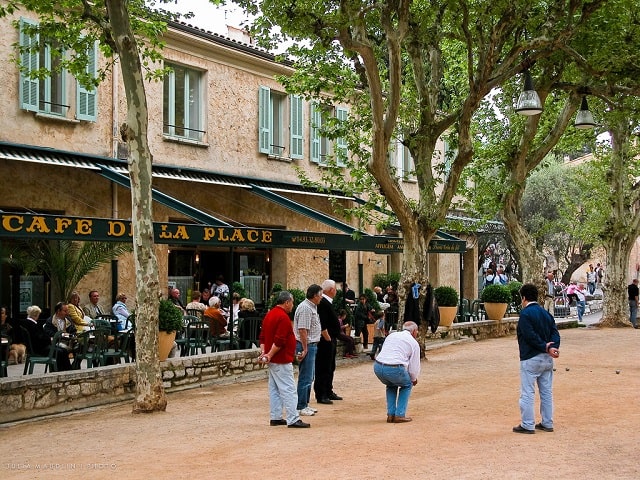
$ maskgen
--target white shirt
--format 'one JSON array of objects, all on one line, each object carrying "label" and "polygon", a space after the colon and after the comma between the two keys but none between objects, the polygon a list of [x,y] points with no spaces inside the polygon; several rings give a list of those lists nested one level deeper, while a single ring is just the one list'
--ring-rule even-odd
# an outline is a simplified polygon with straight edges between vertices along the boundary
[{"label": "white shirt", "polygon": [[398,365],[402,364],[407,370],[412,381],[417,380],[421,370],[420,359],[420,348],[418,343],[409,331],[404,330],[395,332],[388,335],[383,343],[381,351],[376,358],[377,362],[389,365]]}]

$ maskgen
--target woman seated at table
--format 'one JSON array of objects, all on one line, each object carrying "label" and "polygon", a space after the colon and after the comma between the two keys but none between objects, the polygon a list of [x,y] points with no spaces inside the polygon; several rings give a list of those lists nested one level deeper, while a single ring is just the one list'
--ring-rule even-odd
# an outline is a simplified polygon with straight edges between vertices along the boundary
[{"label": "woman seated at table", "polygon": [[116,302],[112,308],[112,313],[117,317],[118,321],[117,330],[120,331],[124,330],[127,320],[130,315],[126,304],[127,296],[123,293],[119,293],[116,298]]},{"label": "woman seated at table", "polygon": [[[38,319],[41,313],[40,307],[33,305],[27,308],[27,318],[20,321],[20,325],[28,332],[31,346],[34,350],[29,352],[30,355],[44,356],[48,355],[52,339],[42,326],[38,323]],[[71,363],[69,359],[69,354],[68,350],[62,347],[56,347],[55,356],[56,354],[57,371],[64,371],[71,370]],[[65,304],[60,303],[55,307],[58,307]],[[61,307],[58,312],[62,312]]]},{"label": "woman seated at table", "polygon": [[75,291],[71,293],[69,298],[68,309],[68,317],[74,324],[78,332],[82,332],[90,329],[90,319],[87,315],[86,317],[83,310],[79,305],[80,301],[80,295]]},{"label": "woman seated at table", "polygon": [[227,321],[220,307],[221,302],[219,297],[214,296],[210,298],[209,303],[210,306],[204,312],[204,321],[209,322],[211,332],[220,335],[225,334],[226,332]]}]

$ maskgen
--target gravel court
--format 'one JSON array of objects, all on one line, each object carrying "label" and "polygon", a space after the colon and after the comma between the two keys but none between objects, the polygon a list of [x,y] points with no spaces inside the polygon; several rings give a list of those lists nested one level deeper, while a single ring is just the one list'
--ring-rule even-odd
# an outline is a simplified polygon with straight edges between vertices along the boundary
[{"label": "gravel court", "polygon": [[518,352],[515,337],[463,343],[428,351],[417,386],[413,390],[408,413],[414,421],[406,424],[386,424],[384,386],[375,378],[369,358],[341,361],[335,377],[335,390],[346,399],[330,405],[311,404],[320,411],[313,417],[303,417],[313,425],[309,430],[269,426],[267,381],[208,387],[170,394],[167,412],[134,416],[128,403],[0,428],[3,451],[0,467],[1,478],[119,478],[244,479],[255,476],[283,479],[345,478],[528,479],[551,477],[558,479],[640,479],[640,464],[637,460],[640,378],[638,359],[640,330],[583,328],[561,330],[562,342],[554,380],[555,432],[520,435],[510,431],[519,421],[518,397],[519,393]]}]

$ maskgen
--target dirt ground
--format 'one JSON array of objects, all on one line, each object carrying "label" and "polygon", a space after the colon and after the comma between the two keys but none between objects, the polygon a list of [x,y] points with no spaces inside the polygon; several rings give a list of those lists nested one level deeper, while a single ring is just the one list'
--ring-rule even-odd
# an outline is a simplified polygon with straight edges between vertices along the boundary
[{"label": "dirt ground", "polygon": [[510,431],[519,421],[518,397],[519,381],[516,338],[512,337],[453,345],[428,352],[418,384],[413,390],[408,413],[415,421],[405,424],[386,424],[384,388],[374,376],[370,359],[344,361],[336,372],[335,389],[345,399],[332,405],[315,405],[319,411],[315,417],[308,417],[311,429],[292,429],[269,426],[267,380],[226,386],[214,386],[171,394],[166,413],[133,416],[130,403],[0,428],[0,477],[4,479],[50,478],[187,479],[234,479],[259,478],[280,479],[349,478],[368,479],[395,478],[464,479],[639,479],[638,443],[640,439],[640,367],[638,361],[640,330],[581,328],[561,331],[562,343],[554,380],[555,432],[524,435]]}]

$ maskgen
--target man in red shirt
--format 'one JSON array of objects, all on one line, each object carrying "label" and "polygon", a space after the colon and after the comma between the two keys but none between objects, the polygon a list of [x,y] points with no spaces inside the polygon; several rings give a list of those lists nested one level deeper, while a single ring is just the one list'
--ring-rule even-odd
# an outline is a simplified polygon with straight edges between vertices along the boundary
[{"label": "man in red shirt", "polygon": [[[297,389],[295,384],[292,364],[295,354],[296,342],[289,313],[292,311],[294,303],[293,297],[289,291],[281,291],[277,298],[275,307],[270,310],[263,320],[259,338],[261,351],[260,356],[261,361],[268,364],[268,369],[270,408],[270,426],[286,425],[290,428],[309,428],[310,424],[301,421],[297,408]],[[284,408],[286,420],[282,418]]]}]

